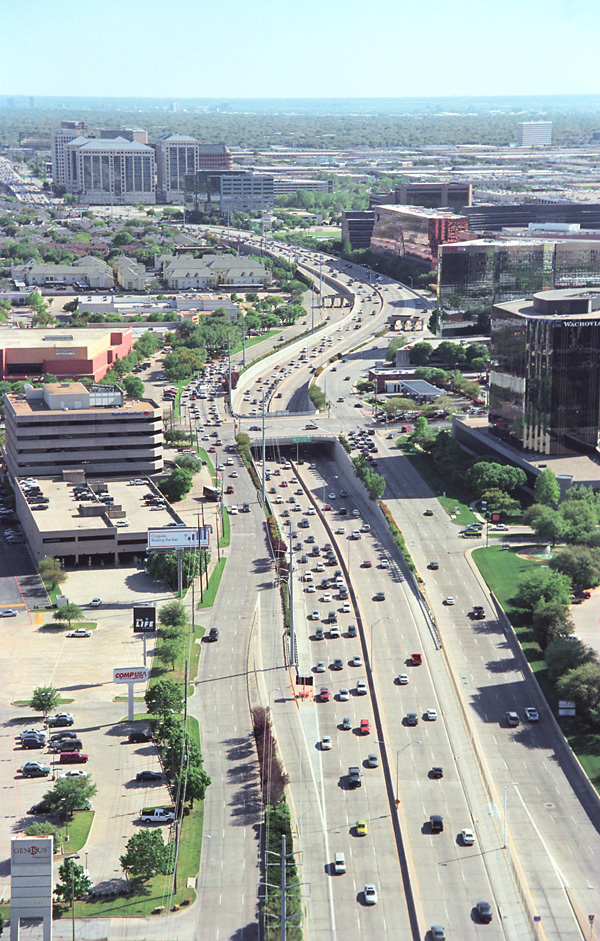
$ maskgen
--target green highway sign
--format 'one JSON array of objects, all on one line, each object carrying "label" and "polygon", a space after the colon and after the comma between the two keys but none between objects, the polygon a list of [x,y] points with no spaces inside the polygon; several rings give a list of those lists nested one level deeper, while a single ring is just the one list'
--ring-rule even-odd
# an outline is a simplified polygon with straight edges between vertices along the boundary
[{"label": "green highway sign", "polygon": [[312,437],[308,436],[302,436],[298,437],[293,437],[292,440],[293,443],[311,443],[312,439]]}]

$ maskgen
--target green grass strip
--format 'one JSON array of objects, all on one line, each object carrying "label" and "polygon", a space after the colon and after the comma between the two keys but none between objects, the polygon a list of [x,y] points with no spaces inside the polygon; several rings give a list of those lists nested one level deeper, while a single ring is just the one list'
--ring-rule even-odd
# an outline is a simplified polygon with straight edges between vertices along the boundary
[{"label": "green grass strip", "polygon": [[198,609],[210,607],[214,604],[221,580],[226,562],[226,558],[221,558],[217,563],[209,579],[209,583],[208,588],[204,590],[202,602],[197,605]]}]

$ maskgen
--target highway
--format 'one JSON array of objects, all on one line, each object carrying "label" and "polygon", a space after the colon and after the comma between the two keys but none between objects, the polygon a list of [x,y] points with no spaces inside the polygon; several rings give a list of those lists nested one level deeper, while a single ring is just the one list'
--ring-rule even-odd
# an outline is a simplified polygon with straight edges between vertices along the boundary
[{"label": "highway", "polygon": [[[387,296],[395,302],[413,297],[406,288],[383,286],[384,303],[354,329],[345,330],[358,310],[341,310],[315,338],[323,364],[335,353],[345,353],[346,364],[330,364],[317,380],[335,407],[315,417],[317,430],[306,432],[307,416],[266,414],[267,439],[293,435],[331,438],[359,427],[374,430],[379,472],[387,478],[385,500],[405,536],[437,624],[435,631],[377,507],[369,501],[343,452],[310,447],[305,462],[281,471],[285,452],[270,453],[268,487],[289,502],[272,504],[285,533],[286,508],[294,525],[295,590],[294,611],[300,672],[310,672],[316,688],[329,687],[330,701],[296,699],[283,658],[281,620],[259,505],[234,519],[229,589],[242,597],[240,625],[251,625],[256,644],[224,652],[228,681],[248,686],[256,669],[258,698],[272,708],[278,742],[290,781],[290,803],[296,825],[307,938],[335,938],[359,931],[378,937],[425,937],[431,924],[442,923],[449,937],[580,939],[587,915],[600,910],[597,811],[574,771],[559,732],[523,666],[520,652],[495,618],[484,587],[464,554],[470,547],[383,427],[372,425],[369,409],[355,409],[351,390],[369,364],[383,358],[387,340],[373,337],[388,316]],[[318,357],[299,364],[304,339],[246,370],[234,395],[234,412],[244,416],[262,396],[260,379],[288,371],[278,388],[283,396],[269,407],[295,406]],[[343,600],[321,601],[324,590],[312,592],[299,576],[319,567],[319,558],[308,556],[310,534],[321,547],[329,541],[348,588],[352,610],[338,615],[342,636],[313,640],[316,623],[306,617],[314,607],[322,617]],[[534,704],[542,714],[539,725],[505,729],[504,712]],[[345,506],[371,527],[359,540],[350,538],[355,518],[339,517],[341,489]],[[482,898],[492,904],[492,925],[479,925],[473,906]],[[250,885],[257,846],[245,842],[242,852]],[[366,907],[361,891],[368,880],[377,886],[379,904]],[[336,853],[345,853],[347,874],[334,876],[330,865]],[[235,503],[254,491],[243,473],[236,485]],[[348,767],[361,768],[362,787],[348,788]],[[469,617],[474,604],[484,604],[489,615],[483,623]],[[430,833],[430,814],[443,816],[444,832]],[[249,580],[236,570],[250,558],[257,569]],[[239,717],[232,728],[218,729],[222,749],[225,734],[239,737]],[[225,444],[232,440],[233,423],[230,418],[219,431]],[[406,666],[415,649],[424,655],[421,667]],[[199,704],[219,715],[219,724],[231,708]],[[474,845],[463,845],[462,828],[474,830]],[[248,415],[239,424],[261,426],[261,415]],[[203,657],[206,685],[217,675]],[[367,695],[356,695],[356,680],[366,680]],[[378,755],[378,767],[364,766],[369,752]],[[419,716],[416,729],[405,722],[412,710]],[[360,735],[361,719],[369,719],[370,735]],[[358,819],[367,824],[366,836],[355,834]],[[347,636],[350,623],[359,625],[358,638]],[[441,780],[430,775],[435,765],[444,767]],[[432,722],[422,718],[428,708],[438,713]],[[356,652],[362,657],[362,667],[349,665]],[[410,676],[407,685],[396,682],[400,671]],[[235,693],[233,713],[245,706]],[[326,735],[331,736],[331,750],[320,747]],[[426,568],[433,558],[440,563],[437,572]],[[382,558],[390,559],[390,568],[377,568]],[[206,883],[208,902],[217,889]],[[302,508],[290,511],[292,495]],[[341,670],[331,668],[337,656],[342,660]],[[309,521],[309,529],[296,525],[302,518]],[[215,617],[228,618],[226,605]],[[227,781],[225,764],[218,773]],[[443,603],[452,594],[455,605]]]}]

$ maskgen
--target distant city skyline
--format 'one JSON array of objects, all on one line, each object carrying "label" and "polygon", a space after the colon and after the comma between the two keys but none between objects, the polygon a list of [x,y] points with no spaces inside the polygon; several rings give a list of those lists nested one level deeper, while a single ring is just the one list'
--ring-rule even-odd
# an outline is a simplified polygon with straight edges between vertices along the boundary
[{"label": "distant city skyline", "polygon": [[252,5],[235,0],[220,6],[196,0],[183,0],[171,11],[156,0],[90,0],[73,16],[40,0],[26,0],[24,4],[8,3],[3,10],[3,54],[0,63],[0,96],[77,96],[197,98],[257,98],[402,97],[600,94],[600,74],[596,62],[596,37],[600,19],[600,6],[594,0],[506,0],[501,6],[491,0],[423,0],[418,6],[403,0],[378,0],[368,6],[358,0],[305,0],[300,4],[283,4],[274,0],[257,0]]}]

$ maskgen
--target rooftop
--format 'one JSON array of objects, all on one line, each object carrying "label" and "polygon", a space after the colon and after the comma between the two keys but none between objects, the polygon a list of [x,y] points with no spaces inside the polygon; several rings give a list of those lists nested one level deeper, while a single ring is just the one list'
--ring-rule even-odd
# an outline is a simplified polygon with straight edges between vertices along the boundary
[{"label": "rooftop", "polygon": [[466,217],[448,210],[409,205],[384,204],[376,207],[374,211],[376,212],[383,209],[403,215],[408,214],[426,218],[459,219],[465,219]]},{"label": "rooftop", "polygon": [[17,330],[0,326],[0,349],[12,348],[17,349],[46,348],[50,350],[56,347],[78,350],[104,350],[109,342],[112,333],[132,330],[130,324],[110,324],[105,328],[92,329],[86,328],[69,330],[67,329],[37,328],[25,330]]}]

